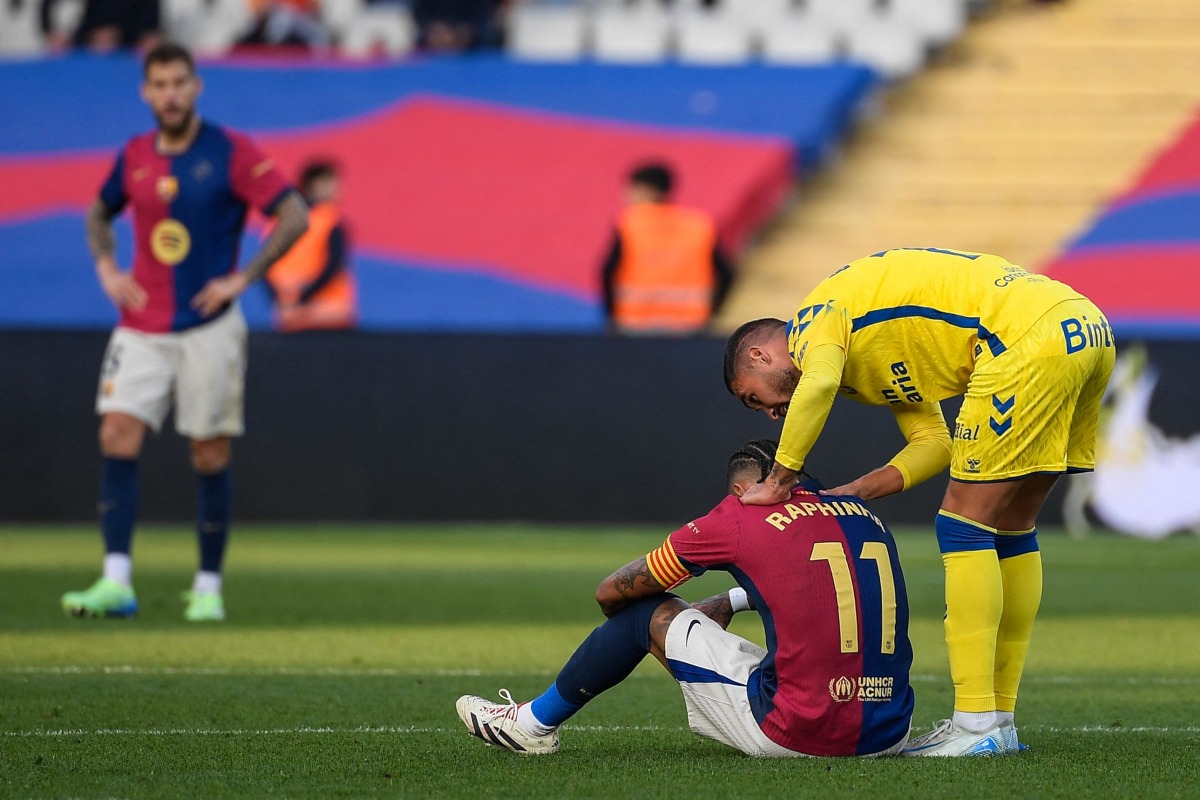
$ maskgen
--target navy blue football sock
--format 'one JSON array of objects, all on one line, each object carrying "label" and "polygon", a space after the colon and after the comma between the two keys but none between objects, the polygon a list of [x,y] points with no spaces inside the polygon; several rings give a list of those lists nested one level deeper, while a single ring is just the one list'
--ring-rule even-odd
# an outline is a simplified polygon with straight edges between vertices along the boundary
[{"label": "navy blue football sock", "polygon": [[200,571],[220,573],[231,522],[233,486],[231,469],[227,468],[217,473],[197,476],[197,527],[200,557]]},{"label": "navy blue football sock", "polygon": [[102,461],[99,510],[100,523],[105,542],[106,553],[130,554],[134,526],[137,518],[139,494],[139,460],[104,457]]},{"label": "navy blue football sock", "polygon": [[560,725],[577,712],[590,700],[628,677],[650,650],[649,623],[653,613],[668,595],[657,595],[636,601],[593,630],[577,649],[550,687],[531,703],[530,710],[539,722],[551,727]]}]

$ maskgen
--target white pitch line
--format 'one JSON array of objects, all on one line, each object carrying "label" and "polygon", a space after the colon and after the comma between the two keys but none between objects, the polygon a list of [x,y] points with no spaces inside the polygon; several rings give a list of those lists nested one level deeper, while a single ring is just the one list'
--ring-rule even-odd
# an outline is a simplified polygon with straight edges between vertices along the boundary
[{"label": "white pitch line", "polygon": [[300,726],[295,728],[253,729],[192,729],[188,728],[140,729],[107,728],[90,730],[86,729],[68,729],[21,731],[6,731],[3,735],[13,737],[48,737],[109,736],[252,736],[314,734],[423,734],[448,732],[449,729],[430,727],[364,726],[345,728]]},{"label": "white pitch line", "polygon": [[[550,677],[558,673],[551,670],[503,670],[387,668],[290,667],[165,667],[122,665],[93,666],[89,665],[50,665],[46,666],[0,666],[0,674],[57,675],[239,676],[288,677],[406,677],[419,676],[452,677]],[[1147,676],[1143,677],[1025,675],[1022,680],[1024,684],[1099,684],[1173,686],[1187,686],[1200,685],[1200,677]],[[912,682],[949,682],[948,675],[916,673],[909,677]],[[655,673],[633,673],[632,678],[646,677]]]},{"label": "white pitch line", "polygon": [[248,667],[244,668],[228,667],[152,667],[125,665],[91,666],[76,665],[59,666],[22,666],[0,667],[0,673],[7,674],[51,675],[72,675],[225,676],[340,677],[399,677],[422,676],[452,677],[523,676],[554,676],[556,672],[548,670],[524,671],[500,670],[476,670],[369,668],[304,668],[274,667],[266,668]]},{"label": "white pitch line", "polygon": [[[1153,733],[1176,734],[1193,734],[1200,733],[1200,726],[1171,727],[1167,726],[1130,726],[1126,727],[1094,726],[1065,727],[1051,726],[1038,726],[1034,725],[1027,728],[1032,731],[1050,733]],[[1020,730],[1027,730],[1023,726]]]},{"label": "white pitch line", "polygon": [[[1022,684],[1109,684],[1120,685],[1187,686],[1200,685],[1200,676],[1193,677],[1163,676],[1151,676],[1139,677],[1098,675],[1080,676],[1025,675],[1021,679]],[[941,674],[912,674],[909,682],[943,682],[950,683],[950,676]]]},{"label": "white pitch line", "polygon": [[[367,734],[402,735],[452,734],[466,731],[459,727],[377,726],[364,725],[355,727],[319,727],[303,726],[292,728],[241,729],[195,729],[187,728],[141,729],[108,728],[98,729],[67,729],[4,731],[3,736],[13,738],[63,738],[93,736],[144,736],[157,737],[180,736],[266,736],[289,735],[344,735]],[[1118,727],[1090,725],[1071,727],[1033,725],[1021,728],[1025,732],[1054,733],[1080,733],[1127,734],[1150,733],[1177,735],[1200,734],[1200,726],[1173,727],[1169,726],[1138,726]],[[687,730],[666,726],[604,726],[566,725],[567,730],[589,732],[662,732]]]}]

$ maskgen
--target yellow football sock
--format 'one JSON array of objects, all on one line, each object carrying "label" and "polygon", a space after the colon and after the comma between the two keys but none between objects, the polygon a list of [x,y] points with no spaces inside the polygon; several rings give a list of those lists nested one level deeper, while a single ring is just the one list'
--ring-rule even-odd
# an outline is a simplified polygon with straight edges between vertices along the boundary
[{"label": "yellow football sock", "polygon": [[1040,603],[1042,591],[1042,563],[1039,550],[999,559],[999,565],[1003,587],[1003,612],[1000,618],[996,646],[994,685],[997,710],[1010,712],[1015,711],[1018,688],[1026,659],[1034,622]]},{"label": "yellow football sock", "polygon": [[955,711],[986,712],[997,709],[993,677],[996,659],[996,644],[1003,600],[1001,574],[995,550],[968,550],[944,553],[942,557],[946,575],[945,591],[946,601],[945,633],[953,682],[955,686]]}]

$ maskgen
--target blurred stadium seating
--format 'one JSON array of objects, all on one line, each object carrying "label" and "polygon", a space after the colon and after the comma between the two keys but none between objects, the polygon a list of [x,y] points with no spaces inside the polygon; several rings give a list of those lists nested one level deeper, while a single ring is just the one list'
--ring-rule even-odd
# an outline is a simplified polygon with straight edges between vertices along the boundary
[{"label": "blurred stadium seating", "polygon": [[665,4],[652,0],[564,3],[533,0],[516,5],[509,19],[509,52],[517,58],[571,60],[592,57],[602,61],[645,63],[673,59],[694,63],[743,63],[760,60],[770,63],[829,60],[842,55],[872,66],[888,78],[903,78],[918,71],[931,51],[952,41],[964,29],[968,0],[806,0],[718,0],[709,4],[688,0]]},{"label": "blurred stadium seating", "polygon": [[[333,62],[285,60],[203,65],[210,87],[202,106],[214,119],[253,131],[291,169],[307,150],[323,149],[347,161],[348,213],[354,224],[365,297],[364,324],[387,328],[439,327],[596,329],[596,266],[618,201],[617,182],[632,160],[669,154],[685,174],[681,198],[716,213],[725,243],[737,250],[779,212],[797,176],[802,182],[835,152],[873,95],[877,80],[909,76],[963,28],[968,0],[722,0],[528,2],[507,5],[507,55],[375,63],[350,72]],[[0,172],[16,188],[0,208],[0,244],[25,256],[7,280],[20,287],[0,303],[0,324],[102,325],[113,317],[95,287],[76,285],[77,268],[88,260],[80,242],[68,233],[105,169],[106,154],[132,132],[141,114],[131,89],[136,82],[133,61],[15,61],[0,72],[0,84],[19,109],[15,124],[0,134]],[[354,59],[404,56],[420,39],[407,4],[323,0],[319,16],[342,54]],[[252,22],[246,0],[162,0],[164,31],[210,59],[230,52]],[[3,12],[20,17],[24,39],[0,50],[14,55],[37,51],[39,34],[27,4]],[[465,176],[507,188],[524,187],[504,202],[468,190]],[[491,131],[492,137],[463,136],[450,151],[432,130],[447,126]],[[536,225],[556,230],[555,245],[529,246]],[[266,307],[252,296],[247,302],[252,323],[267,325]],[[440,97],[484,101],[488,106],[446,105]],[[64,118],[77,112],[90,120],[82,130]],[[372,139],[391,145],[386,151],[363,146]],[[497,143],[496,131],[509,131],[510,141]],[[296,80],[305,91],[296,103]]]},{"label": "blurred stadium seating", "polygon": [[[588,58],[621,63],[650,63],[672,60],[695,63],[795,62],[817,53],[823,58],[845,56],[871,65],[889,78],[903,78],[917,71],[934,48],[945,46],[963,31],[968,10],[986,5],[986,0],[712,0],[516,0],[503,7],[508,52],[520,59],[570,61]],[[414,50],[416,24],[407,1],[369,3],[364,0],[320,0],[320,19],[345,56],[402,56]],[[253,25],[248,0],[160,0],[163,33],[205,55],[218,56],[233,49]],[[17,0],[0,8],[0,57],[38,53],[43,47],[36,0]],[[55,29],[70,30],[82,11],[85,0],[57,0]],[[799,41],[790,49],[782,32],[794,32]]]},{"label": "blurred stadium seating", "polygon": [[[1021,0],[998,0],[992,11],[974,20],[946,53],[914,79],[883,95],[878,120],[859,127],[835,166],[802,188],[804,200],[772,227],[743,261],[740,285],[721,315],[726,327],[763,314],[787,315],[792,298],[802,296],[833,268],[863,254],[894,246],[942,246],[1001,254],[1034,270],[1045,269],[1159,150],[1175,138],[1200,107],[1200,89],[1193,77],[1200,68],[1200,4],[1187,0],[1102,0],[1038,4]],[[1171,296],[1171,284],[1146,284],[1145,290]]]},{"label": "blurred stadium seating", "polygon": [[[1017,0],[526,0],[506,4],[507,57],[372,62],[357,72],[325,61],[205,64],[214,81],[204,104],[219,120],[312,143],[315,130],[385,108],[384,85],[395,85],[392,103],[421,93],[493,103],[488,113],[550,112],[585,128],[612,130],[609,123],[660,126],[657,132],[639,131],[644,146],[662,153],[675,145],[659,134],[784,137],[792,146],[804,202],[785,211],[745,258],[742,278],[721,320],[725,326],[761,313],[780,313],[832,266],[884,246],[930,244],[997,252],[1035,269],[1044,268],[1067,241],[1089,248],[1088,221],[1200,103],[1193,77],[1200,64],[1200,12],[1190,0],[1105,0],[1043,4]],[[41,45],[32,0],[0,7],[0,52],[17,58],[0,75],[17,112],[0,137],[0,168],[28,170],[31,153],[65,166],[85,150],[115,148],[139,113],[127,84],[135,73],[106,64],[27,60]],[[451,271],[456,295],[461,281],[503,291],[522,310],[509,318],[574,329],[591,327],[594,295],[585,278],[616,199],[603,170],[620,171],[616,157],[573,179],[592,188],[573,199],[566,230],[582,216],[590,219],[570,266],[557,259],[550,284],[523,267],[432,251],[418,253],[399,240],[363,254],[363,270],[395,279],[398,264],[429,286]],[[418,39],[406,4],[323,0],[320,15],[344,53],[358,57],[407,54]],[[246,23],[245,0],[162,0],[165,29],[212,55],[226,49]],[[11,253],[17,245],[60,270],[85,257],[79,244],[44,247],[70,238],[37,228],[38,204],[12,193],[0,233]],[[726,234],[741,244],[783,207],[780,185],[762,177],[727,187],[724,201],[689,198],[726,207]],[[38,98],[56,95],[90,121],[84,135],[66,141],[70,123],[39,107]],[[856,61],[886,79],[925,67],[918,79],[895,84],[875,106],[869,82],[852,69]],[[283,85],[288,70],[305,82],[304,103],[261,102],[257,99]],[[95,174],[75,174],[76,195],[55,200],[63,227],[94,185]],[[83,8],[81,0],[59,0],[54,26],[67,29]],[[854,120],[868,107],[882,114],[847,141]],[[780,65],[809,68],[800,78],[782,77]],[[540,168],[562,175],[562,159]],[[837,152],[837,168],[816,173]]]},{"label": "blurred stadium seating", "polygon": [[[684,446],[697,424],[715,439],[734,438],[759,420],[727,415],[716,377],[704,386],[706,417],[659,366],[669,345],[690,346],[689,377],[716,358],[717,342],[631,342],[570,335],[600,330],[595,275],[629,164],[644,157],[666,157],[681,169],[681,200],[712,210],[733,248],[749,243],[722,326],[769,314],[787,316],[816,281],[850,259],[888,247],[929,245],[993,252],[1063,278],[1099,300],[1122,336],[1158,337],[1150,355],[1167,373],[1155,401],[1155,423],[1173,435],[1194,433],[1190,368],[1200,317],[1195,266],[1200,255],[1200,122],[1200,5],[1192,0],[993,0],[992,4],[954,0],[676,0],[667,6],[644,2],[523,2],[508,5],[506,53],[426,56],[406,5],[325,0],[320,13],[337,46],[332,58],[248,57],[228,49],[246,25],[242,0],[163,0],[164,27],[205,53],[203,114],[249,131],[290,171],[314,150],[341,158],[347,167],[347,208],[367,327],[405,335],[292,342],[257,334],[259,387],[284,387],[311,364],[313,398],[333,421],[346,402],[372,391],[366,378],[418,359],[431,341],[410,332],[532,332],[533,337],[487,337],[493,368],[480,391],[504,396],[492,422],[470,433],[481,442],[526,404],[508,385],[535,340],[566,361],[585,345],[596,405],[544,409],[479,454],[483,471],[504,471],[512,454],[546,431],[575,430],[577,416],[608,419],[634,441],[644,433],[664,442],[661,408],[689,407],[665,451]],[[95,435],[85,407],[103,332],[115,316],[92,279],[79,218],[121,141],[150,122],[135,92],[140,72],[134,55],[36,57],[44,46],[31,1],[0,3],[0,95],[7,105],[0,131],[0,330],[20,391],[7,407],[13,418],[33,421],[12,434],[15,505],[43,514],[85,515],[91,501],[81,490],[63,507],[57,486],[85,487],[90,478],[69,450]],[[822,462],[845,474],[892,449],[890,420],[863,412],[832,425],[862,437],[861,450],[830,443]],[[329,453],[351,434],[365,453],[394,409],[391,395],[374,410],[370,430],[342,431],[331,421],[324,449],[290,453],[289,461],[312,463],[313,486],[328,478]],[[371,490],[393,502],[395,484],[425,477],[399,456],[366,472],[356,453],[338,452],[332,472],[380,481]],[[266,465],[291,443],[277,415],[262,415],[246,461]],[[447,406],[419,419],[428,437],[458,437],[471,408]],[[659,393],[658,409],[631,402],[613,412],[624,380]],[[896,501],[895,518],[924,520],[933,498],[914,495]],[[406,409],[420,406],[428,387],[403,375],[395,391]],[[616,516],[651,507],[631,490],[613,500]],[[266,303],[252,292],[245,304],[258,329],[267,326]],[[392,516],[406,512],[371,498],[354,514]],[[81,4],[62,0],[53,25],[67,31]],[[257,515],[276,516],[282,500],[263,485]],[[481,350],[466,335],[455,340],[463,363]],[[617,453],[616,444],[588,439],[578,450]],[[599,458],[589,465],[601,481],[617,467]],[[411,422],[404,418],[386,430],[398,442]],[[288,399],[271,394],[258,407],[275,410]],[[455,497],[427,511],[452,516]],[[120,249],[129,253],[129,226],[122,222]],[[58,363],[74,364],[68,389]],[[671,465],[643,460],[648,475]],[[551,375],[538,387],[546,398],[554,389]]]}]

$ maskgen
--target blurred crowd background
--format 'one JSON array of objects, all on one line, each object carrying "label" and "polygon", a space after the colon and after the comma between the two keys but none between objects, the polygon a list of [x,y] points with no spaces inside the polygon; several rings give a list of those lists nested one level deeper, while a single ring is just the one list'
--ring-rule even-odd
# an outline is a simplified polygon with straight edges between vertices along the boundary
[{"label": "blurred crowd background", "polygon": [[[486,337],[494,363],[520,369],[522,347],[585,348],[593,368],[574,413],[603,414],[601,399],[631,442],[651,435],[656,452],[693,446],[696,426],[713,432],[713,454],[745,434],[765,433],[722,396],[715,365],[701,379],[653,366],[674,358],[702,371],[722,332],[756,316],[787,316],[820,278],[855,257],[894,246],[935,246],[994,253],[1066,281],[1094,299],[1113,321],[1120,344],[1147,343],[1120,383],[1123,466],[1170,464],[1170,476],[1200,475],[1190,399],[1200,331],[1200,7],[1193,0],[6,0],[0,5],[0,334],[19,338],[42,354],[52,346],[91,348],[116,316],[93,281],[80,220],[121,142],[151,125],[138,96],[139,51],[165,37],[193,48],[206,83],[199,110],[249,133],[299,183],[306,166],[328,162],[336,171],[344,273],[352,278],[354,305],[335,327],[358,327],[363,337],[281,343],[266,332],[286,326],[267,291],[247,294],[244,305],[259,347],[297,369],[338,368],[377,348],[408,358],[429,336]],[[709,218],[729,271],[712,321],[669,335],[611,336],[613,238],[620,234],[630,171],[652,161],[673,172],[672,202]],[[8,399],[11,415],[79,418],[90,428],[86,405],[46,403],[49,389],[9,347],[4,366],[31,387]],[[657,418],[611,386],[637,384],[664,402],[701,396],[692,425],[653,429]],[[847,418],[860,436],[827,455],[831,471],[861,463],[895,432]],[[600,447],[596,475],[639,457],[647,473],[670,461],[642,448],[583,437],[577,447]],[[58,511],[49,492],[18,498],[15,516],[80,516],[83,500]],[[695,503],[646,506],[635,488],[624,487],[613,516],[662,515]],[[25,486],[64,482],[65,458],[36,457]],[[383,483],[344,513],[363,516],[395,514]],[[1153,502],[1159,508],[1182,508],[1166,528],[1189,528],[1189,489],[1175,488]],[[1085,529],[1106,492],[1079,485],[1073,527]],[[575,426],[566,412],[536,405],[536,423],[512,436]],[[310,401],[334,409],[346,400],[347,381],[325,381]],[[425,421],[455,445],[464,444],[471,426],[440,417]],[[484,440],[482,463],[503,465],[515,442]],[[8,444],[34,454],[46,436],[10,432]],[[436,499],[421,513],[463,515],[450,498]],[[506,394],[504,369],[479,391]],[[130,228],[118,224],[118,252],[130,253]],[[251,251],[263,236],[255,220],[243,247]],[[405,469],[395,462],[376,470],[395,480]],[[521,415],[524,397],[495,411]],[[282,506],[243,507],[269,518]],[[85,357],[77,370],[94,381],[94,367]]]}]

